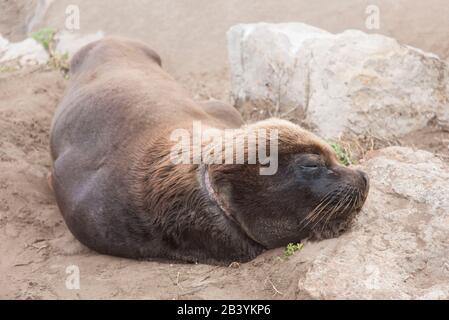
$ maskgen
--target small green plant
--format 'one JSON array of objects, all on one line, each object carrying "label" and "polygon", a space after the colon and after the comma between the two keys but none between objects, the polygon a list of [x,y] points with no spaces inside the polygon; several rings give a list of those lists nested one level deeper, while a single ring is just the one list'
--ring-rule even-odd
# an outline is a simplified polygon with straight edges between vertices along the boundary
[{"label": "small green plant", "polygon": [[18,70],[19,69],[13,66],[4,65],[0,65],[0,73],[4,73],[13,72]]},{"label": "small green plant", "polygon": [[343,165],[348,166],[354,163],[352,162],[351,157],[349,150],[336,142],[329,142],[330,146],[333,148],[337,155],[339,160]]},{"label": "small green plant", "polygon": [[31,37],[38,42],[43,45],[46,50],[49,51],[51,50],[51,45],[53,41],[54,36],[57,32],[53,29],[48,27],[32,33]]},{"label": "small green plant", "polygon": [[48,27],[39,30],[39,31],[32,33],[31,37],[38,42],[45,48],[48,53],[50,57],[48,64],[51,67],[61,71],[64,77],[67,78],[69,69],[69,57],[67,53],[63,54],[56,52],[54,47],[55,45],[55,40],[56,30]]},{"label": "small green plant", "polygon": [[303,248],[304,244],[303,243],[299,243],[293,244],[295,243],[289,243],[284,250],[284,257],[288,257],[292,255],[297,251],[301,250]]}]

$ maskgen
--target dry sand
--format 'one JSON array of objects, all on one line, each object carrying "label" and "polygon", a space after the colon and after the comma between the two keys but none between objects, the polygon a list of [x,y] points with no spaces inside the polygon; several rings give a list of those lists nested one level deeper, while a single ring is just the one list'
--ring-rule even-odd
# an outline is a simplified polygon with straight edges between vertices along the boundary
[{"label": "dry sand", "polygon": [[[307,298],[305,294],[297,291],[297,284],[305,270],[308,260],[313,258],[322,246],[333,246],[332,240],[306,245],[302,251],[287,260],[282,259],[282,249],[270,251],[252,262],[234,268],[126,260],[97,254],[79,244],[68,231],[57,209],[53,196],[46,183],[46,176],[50,163],[48,148],[48,132],[53,112],[64,90],[66,82],[58,71],[42,68],[30,68],[20,71],[0,73],[0,298],[162,298],[166,299],[219,298]],[[303,21],[335,32],[350,28],[364,29],[365,9],[367,1],[295,1],[291,0],[225,1],[196,0],[188,1],[128,1],[108,0],[84,1],[60,0],[53,5],[39,26],[63,27],[65,5],[79,2],[81,10],[81,33],[94,32],[101,28],[108,34],[119,34],[144,40],[160,52],[166,68],[198,98],[213,97],[227,99],[229,86],[227,69],[225,32],[232,24],[259,21],[279,22],[283,21]],[[381,28],[378,32],[397,37],[400,41],[437,53],[443,57],[449,57],[449,7],[446,0],[371,1],[379,4],[381,11]],[[19,40],[25,36],[27,11],[31,1],[12,1],[0,0],[0,33],[13,40]],[[408,143],[413,145],[419,141],[431,141],[418,146],[443,152],[448,146],[438,142],[449,137],[439,130],[436,134],[425,132],[426,139],[409,138]],[[69,290],[65,288],[66,266],[78,265],[81,275],[81,290]]]}]

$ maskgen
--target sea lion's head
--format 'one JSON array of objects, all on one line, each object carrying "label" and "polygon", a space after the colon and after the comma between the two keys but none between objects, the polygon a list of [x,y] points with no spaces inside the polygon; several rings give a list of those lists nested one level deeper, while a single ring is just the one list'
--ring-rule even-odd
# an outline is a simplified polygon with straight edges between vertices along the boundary
[{"label": "sea lion's head", "polygon": [[272,248],[298,242],[306,238],[317,237],[324,238],[335,237],[347,228],[364,203],[368,193],[369,186],[368,177],[364,172],[346,167],[340,164],[334,151],[328,144],[311,133],[287,121],[270,119],[240,129],[238,134],[245,135],[259,129],[278,130],[278,160],[277,171],[271,175],[262,175],[260,169],[263,165],[258,162],[254,164],[210,164],[203,171],[204,184],[209,195],[227,216],[240,226],[249,237],[266,248]]}]

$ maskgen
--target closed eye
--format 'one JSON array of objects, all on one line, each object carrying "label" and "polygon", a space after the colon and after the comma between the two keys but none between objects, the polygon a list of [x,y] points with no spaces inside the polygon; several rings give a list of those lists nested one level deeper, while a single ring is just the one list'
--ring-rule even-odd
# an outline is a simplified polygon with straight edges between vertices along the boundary
[{"label": "closed eye", "polygon": [[302,165],[299,167],[304,168],[317,168],[318,166],[318,164],[308,164],[306,165]]},{"label": "closed eye", "polygon": [[301,154],[299,155],[295,155],[294,162],[294,166],[300,170],[300,171],[304,171],[309,172],[325,166],[325,164],[323,160],[319,155],[315,154]]},{"label": "closed eye", "polygon": [[320,167],[319,166],[318,164],[306,164],[308,165],[303,165],[299,166],[300,169],[308,171],[314,170]]}]

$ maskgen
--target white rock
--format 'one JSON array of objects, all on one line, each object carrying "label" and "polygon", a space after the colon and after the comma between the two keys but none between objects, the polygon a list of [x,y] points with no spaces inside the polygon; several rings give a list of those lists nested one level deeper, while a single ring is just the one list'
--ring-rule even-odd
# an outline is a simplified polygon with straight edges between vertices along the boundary
[{"label": "white rock", "polygon": [[371,299],[449,299],[449,165],[425,151],[414,151],[409,148],[391,147],[379,151],[363,164],[362,168],[371,176],[371,190],[364,208],[360,214],[353,230],[336,239],[336,245],[323,250],[311,264],[305,276],[299,280],[299,289],[314,298]]},{"label": "white rock", "polygon": [[44,64],[48,62],[49,56],[47,52],[44,47],[32,38],[28,38],[20,42],[12,43],[5,43],[3,40],[3,51],[0,51],[0,64],[5,62],[18,61],[21,66],[29,65]]},{"label": "white rock", "polygon": [[5,51],[9,43],[9,41],[0,34],[0,53],[1,55],[3,51]]},{"label": "white rock", "polygon": [[[32,38],[28,38],[20,42],[15,43],[11,43],[0,35],[0,64],[5,63],[9,63],[14,61],[18,62],[20,66],[31,65],[46,64],[49,60],[49,54],[42,45],[37,42]],[[80,48],[89,43],[103,38],[105,34],[101,31],[91,34],[83,35],[66,31],[61,31],[56,34],[54,39],[56,43],[55,52],[61,55],[68,54],[70,59]]]},{"label": "white rock", "polygon": [[44,18],[49,8],[54,1],[55,0],[40,0],[36,1],[36,0],[34,2],[34,8],[27,18],[26,24],[26,28],[27,34],[30,34],[36,26],[40,24]]},{"label": "white rock", "polygon": [[96,33],[84,35],[67,31],[62,31],[57,33],[55,37],[56,43],[57,41],[56,48],[56,52],[62,55],[67,53],[70,58],[81,48],[86,45],[90,43],[104,38],[104,34],[101,30]]},{"label": "white rock", "polygon": [[379,137],[388,138],[399,136],[424,127],[432,117],[436,116],[444,120],[449,120],[449,98],[448,65],[436,56],[411,47],[400,44],[394,39],[379,35],[370,35],[359,31],[351,30],[336,35],[301,23],[275,24],[260,23],[233,26],[227,33],[232,85],[232,94],[236,105],[242,107],[248,104],[255,106],[270,105],[274,111],[277,105],[281,107],[277,116],[288,113],[296,107],[295,117],[301,116],[325,138],[337,138],[346,134],[359,134],[372,133]]}]

